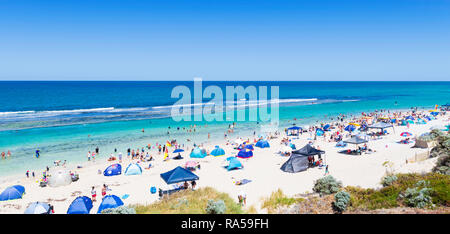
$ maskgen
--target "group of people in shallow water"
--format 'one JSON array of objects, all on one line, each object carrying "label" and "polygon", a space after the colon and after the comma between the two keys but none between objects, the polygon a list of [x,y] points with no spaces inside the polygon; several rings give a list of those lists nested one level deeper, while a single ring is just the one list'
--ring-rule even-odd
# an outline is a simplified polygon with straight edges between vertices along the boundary
[{"label": "group of people in shallow water", "polygon": [[8,158],[11,157],[11,153],[9,149],[5,155],[5,152],[2,152],[1,155],[2,159],[6,159],[7,156]]}]

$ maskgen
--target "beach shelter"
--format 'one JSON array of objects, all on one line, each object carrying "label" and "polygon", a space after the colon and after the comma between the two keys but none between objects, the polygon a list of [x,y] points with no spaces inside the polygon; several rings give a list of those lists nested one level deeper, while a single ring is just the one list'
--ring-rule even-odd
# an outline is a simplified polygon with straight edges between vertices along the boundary
[{"label": "beach shelter", "polygon": [[11,200],[20,199],[22,198],[24,193],[25,193],[25,189],[23,186],[19,185],[15,185],[7,188],[0,194],[0,201],[4,201]]},{"label": "beach shelter", "polygon": [[70,171],[66,170],[67,169],[57,167],[57,168],[50,170],[48,180],[48,185],[51,187],[56,187],[68,185],[72,183],[72,177],[70,173]]},{"label": "beach shelter", "polygon": [[325,153],[325,151],[319,150],[313,147],[309,144],[307,144],[302,148],[292,152],[294,154],[298,154],[302,155],[307,156],[321,155],[321,154]]},{"label": "beach shelter", "polygon": [[287,161],[282,165],[280,169],[285,172],[291,173],[295,173],[307,170],[307,169],[309,166],[308,156],[300,154],[296,154],[295,151],[293,153]]},{"label": "beach shelter", "polygon": [[351,132],[355,130],[357,128],[353,125],[347,125],[345,128],[345,130]]},{"label": "beach shelter", "polygon": [[142,173],[142,169],[140,165],[136,163],[130,163],[127,167],[124,173],[124,174],[128,176],[131,175],[141,175]]},{"label": "beach shelter", "polygon": [[206,152],[205,150],[198,147],[197,147],[193,149],[190,155],[191,158],[203,158],[207,156]]},{"label": "beach shelter", "polygon": [[243,149],[239,151],[236,157],[243,158],[248,158],[253,157],[253,152],[251,150],[245,149]]},{"label": "beach shelter", "polygon": [[400,136],[405,137],[409,137],[413,135],[412,133],[408,132],[402,132],[400,135]]},{"label": "beach shelter", "polygon": [[227,160],[229,163],[227,167],[228,172],[229,171],[235,169],[239,169],[243,168],[243,166],[241,162],[235,157],[230,157],[228,158],[227,159]]},{"label": "beach shelter", "polygon": [[192,172],[179,166],[174,169],[164,173],[160,174],[161,178],[168,184],[178,183],[180,182],[197,180],[200,178]]},{"label": "beach shelter", "polygon": [[256,147],[263,148],[270,147],[270,146],[268,142],[264,140],[262,140],[258,141],[255,145]]},{"label": "beach shelter", "polygon": [[225,155],[225,151],[221,148],[219,146],[215,146],[215,149],[212,150],[210,154],[214,156],[221,156]]},{"label": "beach shelter", "polygon": [[369,141],[364,139],[363,139],[357,136],[353,136],[355,137],[351,137],[350,139],[344,140],[344,143],[353,144],[357,145],[360,144],[366,143]]},{"label": "beach shelter", "polygon": [[325,131],[329,131],[330,125],[331,124],[327,124],[325,125],[324,125],[322,129]]},{"label": "beach shelter", "polygon": [[440,113],[435,111],[434,112],[430,112],[431,115],[436,116]]},{"label": "beach shelter", "polygon": [[424,119],[428,120],[426,121],[431,121],[432,120],[429,116],[425,116]]},{"label": "beach shelter", "polygon": [[103,174],[105,175],[103,176],[114,176],[119,175],[123,172],[121,172],[122,167],[121,169],[121,164],[113,164],[106,168]]},{"label": "beach shelter", "polygon": [[92,200],[89,197],[85,196],[79,196],[71,203],[67,211],[67,214],[89,214],[91,209],[93,208]]},{"label": "beach shelter", "polygon": [[244,149],[254,150],[254,148],[252,144],[246,144],[244,147]]},{"label": "beach shelter", "polygon": [[414,124],[414,121],[409,119],[410,120],[405,121],[410,124]]},{"label": "beach shelter", "polygon": [[324,134],[324,130],[323,130],[319,128],[319,129],[316,130],[316,135],[318,136],[322,136]]},{"label": "beach shelter", "polygon": [[105,209],[117,208],[118,207],[124,205],[123,201],[118,197],[115,195],[106,195],[102,200],[97,212],[99,214]]},{"label": "beach shelter", "polygon": [[51,214],[51,210],[49,204],[41,202],[34,202],[30,204],[25,211],[24,214]]},{"label": "beach shelter", "polygon": [[415,120],[415,118],[411,116],[408,116],[404,119],[409,120]]},{"label": "beach shelter", "polygon": [[298,136],[300,131],[302,130],[302,128],[297,126],[294,126],[287,129],[287,135],[290,136]]}]

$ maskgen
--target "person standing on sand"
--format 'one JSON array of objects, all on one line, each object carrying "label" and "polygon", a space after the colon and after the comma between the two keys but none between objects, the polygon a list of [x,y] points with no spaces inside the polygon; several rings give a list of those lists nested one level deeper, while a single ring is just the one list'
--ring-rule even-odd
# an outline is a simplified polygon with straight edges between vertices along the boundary
[{"label": "person standing on sand", "polygon": [[92,201],[95,202],[96,200],[96,193],[95,188],[93,185],[91,191]]},{"label": "person standing on sand", "polygon": [[120,151],[118,155],[119,159],[119,163],[122,163],[122,154]]},{"label": "person standing on sand", "polygon": [[103,184],[102,193],[102,194],[103,199],[106,195],[107,188],[106,184]]},{"label": "person standing on sand", "polygon": [[325,171],[325,174],[323,175],[325,175],[329,174],[329,168],[327,164]]},{"label": "person standing on sand", "polygon": [[91,153],[89,150],[87,156],[88,161],[92,160],[91,159]]}]

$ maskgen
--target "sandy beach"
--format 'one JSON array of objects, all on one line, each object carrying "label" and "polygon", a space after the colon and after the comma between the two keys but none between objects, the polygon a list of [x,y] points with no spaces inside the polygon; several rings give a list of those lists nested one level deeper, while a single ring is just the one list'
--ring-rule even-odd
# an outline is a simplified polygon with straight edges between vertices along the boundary
[{"label": "sandy beach", "polygon": [[[103,184],[107,184],[110,190],[107,194],[113,194],[121,197],[126,194],[130,196],[124,200],[125,205],[140,204],[149,204],[158,200],[158,193],[154,194],[150,193],[150,189],[153,185],[157,188],[169,188],[159,175],[178,166],[183,166],[188,161],[198,161],[202,168],[193,172],[201,178],[196,182],[198,187],[213,187],[219,191],[228,193],[238,202],[238,194],[244,192],[247,196],[247,207],[253,206],[258,212],[265,213],[261,208],[262,199],[269,196],[274,191],[280,189],[286,194],[291,196],[301,193],[312,192],[313,182],[324,176],[324,167],[315,167],[299,173],[287,173],[280,170],[281,165],[289,158],[279,154],[281,146],[280,140],[287,135],[280,129],[281,134],[275,139],[269,140],[270,148],[255,148],[253,157],[248,159],[239,159],[245,167],[239,170],[227,171],[223,166],[227,156],[235,156],[238,151],[231,145],[226,145],[225,139],[212,139],[202,145],[210,152],[217,144],[225,150],[226,155],[217,157],[209,156],[202,159],[191,159],[189,155],[190,149],[181,154],[185,159],[163,161],[163,155],[152,149],[150,153],[155,159],[152,168],[146,169],[148,162],[140,163],[143,170],[142,175],[127,176],[123,174],[118,176],[105,177],[103,173],[106,167],[116,162],[111,162],[104,159],[93,162],[83,163],[83,168],[66,168],[78,172],[80,179],[66,186],[56,187],[39,187],[38,179],[27,178],[23,176],[0,184],[1,192],[9,186],[17,184],[23,185],[26,189],[26,193],[22,199],[0,202],[0,213],[23,213],[27,207],[29,203],[38,201],[51,203],[54,207],[55,213],[65,214],[71,202],[78,196],[86,196],[90,197],[91,187],[95,185],[98,196],[91,213],[96,213],[101,200],[101,188]],[[335,147],[336,142],[328,142],[322,137],[312,140],[309,133],[305,133],[297,137],[288,137],[298,150],[310,141],[314,141],[312,146],[317,147],[326,152],[323,156],[325,164],[329,165],[329,171],[332,176],[343,182],[344,186],[348,185],[366,188],[380,188],[380,180],[385,175],[387,168],[382,164],[387,161],[394,163],[392,169],[396,172],[429,172],[434,165],[437,158],[429,159],[412,163],[406,161],[431,149],[411,148],[414,143],[402,144],[396,143],[403,138],[399,134],[408,131],[417,136],[430,131],[431,126],[443,126],[449,124],[448,112],[446,116],[441,116],[422,125],[398,126],[387,130],[389,134],[380,139],[369,141],[368,147],[376,152],[355,156],[345,155],[337,152],[343,149]],[[124,162],[122,162],[122,173],[132,160],[126,157],[126,150],[124,156]],[[246,179],[252,182],[241,186],[235,185],[232,181]],[[254,136],[241,136],[243,140],[249,138],[253,144]],[[169,149],[169,157],[176,156],[171,153],[174,149]],[[345,148],[353,149],[354,145],[349,145]]]}]

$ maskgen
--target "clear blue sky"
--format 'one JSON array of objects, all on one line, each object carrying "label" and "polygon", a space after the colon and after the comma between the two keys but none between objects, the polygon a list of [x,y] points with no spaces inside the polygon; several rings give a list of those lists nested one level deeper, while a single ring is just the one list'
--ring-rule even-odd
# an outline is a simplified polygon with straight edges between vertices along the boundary
[{"label": "clear blue sky", "polygon": [[393,0],[323,1],[319,0],[301,1],[235,1],[231,0],[217,1],[211,0],[161,1],[129,0],[125,1],[107,0],[103,1],[63,0],[46,1],[40,0],[0,0],[0,80],[190,80],[197,76],[210,80],[450,80],[450,0]]}]

